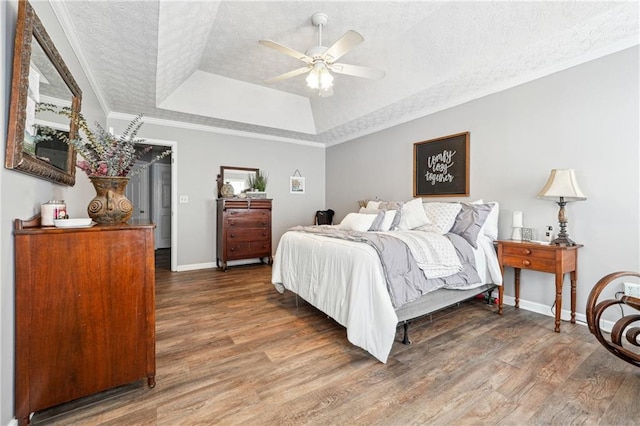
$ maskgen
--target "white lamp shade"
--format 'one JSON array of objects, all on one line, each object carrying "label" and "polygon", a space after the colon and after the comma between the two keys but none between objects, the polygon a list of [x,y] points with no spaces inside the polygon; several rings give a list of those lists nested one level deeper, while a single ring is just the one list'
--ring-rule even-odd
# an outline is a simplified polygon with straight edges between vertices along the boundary
[{"label": "white lamp shade", "polygon": [[333,85],[333,77],[329,71],[326,65],[322,62],[316,62],[306,78],[307,86],[313,89],[326,90],[330,89]]},{"label": "white lamp shade", "polygon": [[553,169],[543,189],[538,192],[537,197],[543,199],[557,201],[563,196],[564,201],[581,201],[587,199],[578,186],[574,171],[573,169]]}]

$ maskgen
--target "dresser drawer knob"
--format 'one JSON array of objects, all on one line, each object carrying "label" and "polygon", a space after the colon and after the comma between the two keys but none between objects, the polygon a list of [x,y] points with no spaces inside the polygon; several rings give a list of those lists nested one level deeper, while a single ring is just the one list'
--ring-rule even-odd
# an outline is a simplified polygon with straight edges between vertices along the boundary
[{"label": "dresser drawer knob", "polygon": [[532,254],[531,253],[531,250],[529,249],[523,249],[522,252],[523,250],[523,254],[528,255]]},{"label": "dresser drawer knob", "polygon": [[532,263],[528,260],[525,260],[521,263],[525,266],[530,266],[531,264]]},{"label": "dresser drawer knob", "polygon": [[235,238],[235,234],[231,233],[230,236],[230,238]]}]

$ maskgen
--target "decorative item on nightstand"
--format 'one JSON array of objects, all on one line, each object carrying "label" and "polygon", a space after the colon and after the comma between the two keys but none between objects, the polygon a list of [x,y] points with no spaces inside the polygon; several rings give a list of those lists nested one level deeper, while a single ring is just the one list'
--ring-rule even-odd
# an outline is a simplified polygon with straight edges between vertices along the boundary
[{"label": "decorative item on nightstand", "polygon": [[579,187],[573,169],[553,169],[546,184],[543,188],[537,195],[538,198],[554,201],[560,206],[558,217],[560,229],[558,236],[550,243],[554,245],[571,246],[577,245],[568,236],[566,231],[567,217],[565,211],[565,206],[568,201],[581,201],[586,200],[586,196],[582,192]]},{"label": "decorative item on nightstand", "polygon": [[511,239],[515,241],[522,241],[523,215],[522,211],[514,211],[512,218],[512,227],[513,227]]}]

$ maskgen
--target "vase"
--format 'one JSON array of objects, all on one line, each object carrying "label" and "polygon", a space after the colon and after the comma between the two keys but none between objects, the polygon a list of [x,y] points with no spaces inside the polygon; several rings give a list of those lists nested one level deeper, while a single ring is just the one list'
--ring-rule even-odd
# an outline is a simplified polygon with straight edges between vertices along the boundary
[{"label": "vase", "polygon": [[92,220],[99,224],[118,224],[126,222],[131,216],[133,212],[133,206],[124,194],[127,185],[129,181],[128,177],[91,176],[90,179],[95,189],[97,194],[91,201],[88,206],[87,211]]}]

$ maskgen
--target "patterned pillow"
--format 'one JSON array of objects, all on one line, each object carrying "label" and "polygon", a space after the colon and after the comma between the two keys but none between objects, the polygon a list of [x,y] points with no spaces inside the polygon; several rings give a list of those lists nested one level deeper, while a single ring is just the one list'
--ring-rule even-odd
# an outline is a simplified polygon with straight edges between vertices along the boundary
[{"label": "patterned pillow", "polygon": [[437,233],[443,235],[449,232],[452,227],[461,208],[461,203],[437,202],[425,202],[423,206],[426,214],[431,223],[418,228],[418,230]]}]

